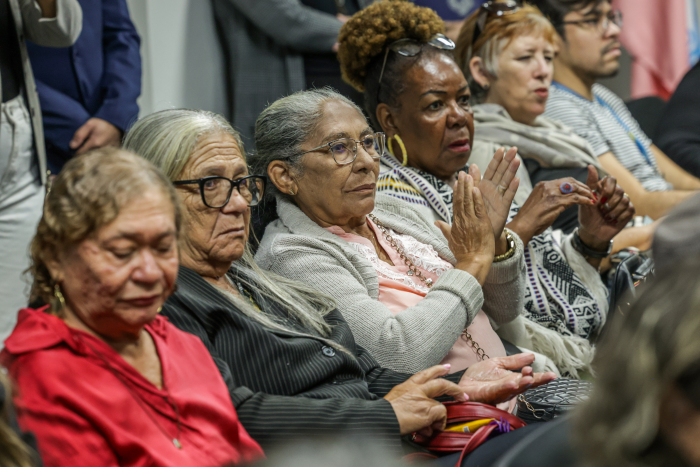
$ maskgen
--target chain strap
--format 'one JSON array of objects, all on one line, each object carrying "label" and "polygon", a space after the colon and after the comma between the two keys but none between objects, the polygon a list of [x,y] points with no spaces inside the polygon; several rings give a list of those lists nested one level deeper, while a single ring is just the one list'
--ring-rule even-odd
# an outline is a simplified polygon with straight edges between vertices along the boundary
[{"label": "chain strap", "polygon": [[407,273],[408,276],[417,276],[428,288],[432,288],[433,282],[431,279],[425,277],[412,260],[408,257],[403,249],[390,234],[388,230],[373,214],[369,214],[370,219],[372,220],[383,234],[385,238],[396,251],[409,269]]},{"label": "chain strap", "polygon": [[[526,407],[532,414],[536,419],[542,419],[546,414],[546,410],[542,409],[535,409],[524,397],[522,394],[518,396],[518,401],[523,402]],[[540,416],[538,416],[537,412],[541,412],[543,414]]]},{"label": "chain strap", "polygon": [[465,328],[461,334],[464,335],[468,342],[475,352],[480,361],[487,359],[491,359],[480,346],[472,337],[467,328]]},{"label": "chain strap", "polygon": [[[382,233],[387,241],[396,251],[409,269],[407,275],[412,276],[414,275],[424,282],[428,288],[432,288],[433,282],[431,279],[425,277],[412,260],[408,257],[403,249],[391,235],[386,227],[381,223],[377,217],[370,213],[368,216]],[[465,337],[480,361],[490,358],[480,346],[473,338],[466,328],[465,328],[462,333]]]}]

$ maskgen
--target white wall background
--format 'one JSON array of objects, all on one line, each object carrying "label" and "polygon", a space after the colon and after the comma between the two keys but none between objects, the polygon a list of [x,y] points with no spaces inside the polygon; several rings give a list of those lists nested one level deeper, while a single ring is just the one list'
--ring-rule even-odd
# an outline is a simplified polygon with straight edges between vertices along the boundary
[{"label": "white wall background", "polygon": [[127,0],[132,19],[142,39],[141,51],[143,62],[143,90],[139,102],[141,116],[160,110],[171,108],[194,108],[226,113],[227,107],[222,53],[216,38],[213,18],[209,0]]}]

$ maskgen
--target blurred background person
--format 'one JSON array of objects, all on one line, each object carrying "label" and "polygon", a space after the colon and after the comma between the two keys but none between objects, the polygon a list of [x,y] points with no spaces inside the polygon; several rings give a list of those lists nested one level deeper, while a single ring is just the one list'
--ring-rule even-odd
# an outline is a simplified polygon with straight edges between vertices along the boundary
[{"label": "blurred background person", "polygon": [[532,4],[538,7],[551,21],[558,33],[557,42],[558,53],[554,61],[554,78],[545,112],[546,116],[565,124],[589,142],[603,169],[618,180],[635,205],[639,214],[656,219],[700,189],[700,180],[684,171],[653,144],[632,116],[623,101],[611,91],[597,82],[600,78],[614,76],[619,71],[620,45],[619,38],[622,25],[622,15],[606,0],[577,1],[559,0],[531,0]]},{"label": "blurred background person", "polygon": [[0,124],[0,257],[2,261],[0,268],[0,341],[9,335],[15,325],[17,310],[27,305],[26,285],[23,279],[23,273],[29,265],[28,247],[40,217],[44,198],[47,166],[40,105],[26,47],[25,39],[50,47],[66,47],[71,45],[81,32],[82,13],[77,0],[0,0],[0,86],[2,97]]},{"label": "blurred background person", "polygon": [[308,87],[321,87],[329,85],[353,99],[359,98],[353,89],[342,82],[339,66],[335,57],[336,46],[339,30],[348,17],[375,0],[212,0],[217,29],[224,49],[228,87],[229,119],[236,130],[240,132],[245,145],[253,144],[255,122],[260,112],[270,103],[280,98]]},{"label": "blurred background person", "polygon": [[660,149],[679,166],[696,177],[700,177],[700,63],[694,66],[685,76],[669,101],[660,119],[656,134],[656,143]]},{"label": "blurred background person", "polygon": [[482,4],[487,0],[412,0],[416,5],[433,9],[443,20],[445,24],[445,35],[452,40],[456,41],[465,19]]},{"label": "blurred background person", "polygon": [[81,34],[72,46],[59,49],[28,43],[27,47],[31,61],[42,111],[48,167],[55,175],[73,155],[84,153],[91,149],[107,146],[119,146],[123,135],[130,124],[137,119],[139,109],[136,101],[141,92],[141,72],[140,39],[129,16],[126,0],[78,0],[83,10],[83,25]]},{"label": "blurred background person", "polygon": [[251,462],[264,455],[239,422],[224,380],[201,340],[178,329],[159,314],[164,301],[173,293],[179,264],[178,243],[182,214],[177,194],[167,178],[143,158],[115,148],[103,148],[72,159],[56,178],[32,244],[33,295],[48,305],[20,310],[18,323],[0,355],[18,389],[14,396],[20,427],[37,435],[40,453],[47,467],[117,466],[210,467]]},{"label": "blurred background person", "polygon": [[697,441],[700,434],[700,341],[697,337],[700,333],[700,266],[697,256],[691,262],[680,249],[673,269],[646,285],[629,310],[615,314],[597,350],[594,366],[597,376],[590,398],[577,408],[573,420],[573,441],[585,461],[580,465],[597,467],[668,466],[680,467],[700,465],[700,448]]}]

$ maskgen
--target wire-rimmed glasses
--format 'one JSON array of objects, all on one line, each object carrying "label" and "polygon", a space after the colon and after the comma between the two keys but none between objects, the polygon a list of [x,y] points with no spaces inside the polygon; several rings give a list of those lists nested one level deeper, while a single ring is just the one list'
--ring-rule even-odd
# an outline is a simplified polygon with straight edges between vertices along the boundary
[{"label": "wire-rimmed glasses", "polygon": [[330,150],[335,161],[339,165],[347,165],[353,162],[357,158],[358,144],[361,144],[365,151],[375,160],[379,159],[384,152],[386,142],[386,138],[385,134],[381,132],[365,135],[358,141],[351,138],[341,138],[322,145],[299,154],[301,155],[327,148]]},{"label": "wire-rimmed glasses", "polygon": [[244,198],[250,207],[257,205],[261,200],[263,196],[266,182],[266,177],[257,175],[250,175],[245,177],[233,180],[220,176],[210,176],[199,179],[174,181],[173,185],[181,185],[198,184],[202,200],[205,205],[211,208],[218,209],[224,207],[229,201],[234,188],[237,190],[238,194]]},{"label": "wire-rimmed glasses", "polygon": [[595,28],[599,33],[603,34],[610,28],[610,24],[614,24],[621,29],[623,24],[623,19],[622,12],[618,10],[613,10],[606,14],[596,14],[594,18],[569,21],[564,21],[560,24],[568,24],[587,27],[592,29]]}]

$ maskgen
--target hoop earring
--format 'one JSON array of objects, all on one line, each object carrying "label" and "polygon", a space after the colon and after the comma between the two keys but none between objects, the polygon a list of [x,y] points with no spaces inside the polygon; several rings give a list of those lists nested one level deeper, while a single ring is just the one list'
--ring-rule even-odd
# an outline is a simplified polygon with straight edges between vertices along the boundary
[{"label": "hoop earring", "polygon": [[397,134],[388,140],[387,148],[392,156],[398,160],[398,158],[394,153],[392,147],[392,140],[395,139],[399,145],[402,151],[402,166],[406,166],[408,161],[407,156],[407,152],[404,144],[400,136]]},{"label": "hoop earring", "polygon": [[65,300],[60,288],[60,284],[56,283],[54,287],[54,295],[58,302],[58,309],[54,311],[59,312],[65,308]]}]

